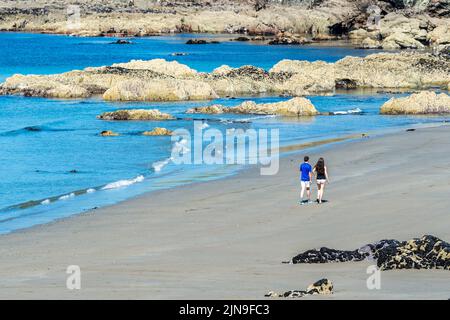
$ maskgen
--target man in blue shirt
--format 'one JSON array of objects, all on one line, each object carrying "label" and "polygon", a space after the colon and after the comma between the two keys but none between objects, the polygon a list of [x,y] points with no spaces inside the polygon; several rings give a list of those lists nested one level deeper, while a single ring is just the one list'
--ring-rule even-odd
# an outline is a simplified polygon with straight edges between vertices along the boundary
[{"label": "man in blue shirt", "polygon": [[312,173],[312,167],[309,163],[309,157],[305,155],[304,160],[304,161],[300,166],[301,178],[300,176],[301,182],[301,195],[300,204],[304,204],[303,198],[305,190],[306,190],[308,199],[307,202],[312,204],[311,199],[311,192],[310,187],[311,189]]}]

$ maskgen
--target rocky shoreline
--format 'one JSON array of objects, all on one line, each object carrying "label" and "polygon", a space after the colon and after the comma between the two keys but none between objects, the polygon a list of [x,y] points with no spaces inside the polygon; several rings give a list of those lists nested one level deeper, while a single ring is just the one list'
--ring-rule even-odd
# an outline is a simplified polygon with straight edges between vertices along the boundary
[{"label": "rocky shoreline", "polygon": [[409,52],[400,53],[381,53],[369,55],[365,57],[346,57],[334,63],[287,60],[280,61],[268,71],[254,66],[244,66],[237,68],[222,66],[209,73],[199,72],[175,61],[169,62],[163,59],[157,59],[146,61],[138,60],[101,67],[90,68],[52,75],[13,75],[0,85],[0,95],[16,95],[58,98],[85,98],[98,95],[109,101],[168,101],[211,100],[221,97],[251,96],[262,94],[280,95],[295,97],[316,94],[332,94],[338,89],[374,88],[379,89],[419,89],[440,88],[447,91],[450,84],[450,59],[429,53]]},{"label": "rocky shoreline", "polygon": [[450,3],[446,0],[418,0],[414,1],[398,0],[375,0],[368,2],[349,0],[323,0],[317,1],[295,0],[285,1],[257,0],[248,1],[232,0],[222,0],[212,3],[205,0],[182,1],[178,0],[153,2],[136,0],[125,1],[117,0],[70,1],[54,0],[32,1],[33,0],[17,1],[0,0],[0,30],[65,34],[77,36],[101,36],[136,37],[175,33],[213,33],[246,34],[245,40],[265,41],[269,44],[280,45],[302,45],[306,43],[348,38],[357,46],[368,49],[374,48],[395,49],[419,49],[450,44]]}]

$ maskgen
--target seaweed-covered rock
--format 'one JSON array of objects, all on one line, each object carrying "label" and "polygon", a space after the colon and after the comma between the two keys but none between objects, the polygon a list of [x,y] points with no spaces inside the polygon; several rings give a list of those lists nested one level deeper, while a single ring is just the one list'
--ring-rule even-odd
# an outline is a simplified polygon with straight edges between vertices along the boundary
[{"label": "seaweed-covered rock", "polygon": [[307,287],[306,291],[302,290],[293,290],[287,291],[283,293],[278,293],[271,291],[264,296],[268,297],[272,297],[293,298],[297,298],[302,297],[306,295],[314,295],[318,294],[323,295],[333,294],[333,284],[330,280],[326,279],[321,279],[312,284]]},{"label": "seaweed-covered rock", "polygon": [[105,120],[170,120],[175,119],[171,114],[163,113],[156,109],[147,110],[143,109],[131,109],[129,110],[119,110],[111,112],[105,112],[98,116],[98,119]]},{"label": "seaweed-covered rock", "polygon": [[371,244],[366,245],[354,251],[338,250],[334,249],[324,248],[309,250],[294,257],[290,262],[295,264],[302,263],[323,263],[336,262],[361,261],[370,257],[377,261],[377,265],[381,270],[402,269],[441,269],[450,270],[450,244],[432,235],[425,235],[425,236],[407,241],[388,240],[384,240]]}]

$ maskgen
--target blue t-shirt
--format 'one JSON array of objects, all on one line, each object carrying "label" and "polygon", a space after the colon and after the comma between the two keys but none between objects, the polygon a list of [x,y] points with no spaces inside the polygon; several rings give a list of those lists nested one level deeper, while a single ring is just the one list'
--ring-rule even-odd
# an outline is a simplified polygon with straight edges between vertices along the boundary
[{"label": "blue t-shirt", "polygon": [[301,181],[310,181],[310,175],[309,175],[312,171],[312,166],[308,163],[305,162],[300,165],[301,177]]}]

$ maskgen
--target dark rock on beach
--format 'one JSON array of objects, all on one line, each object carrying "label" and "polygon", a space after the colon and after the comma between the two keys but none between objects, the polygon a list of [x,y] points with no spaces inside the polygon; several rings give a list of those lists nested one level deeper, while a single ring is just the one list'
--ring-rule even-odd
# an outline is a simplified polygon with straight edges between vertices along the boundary
[{"label": "dark rock on beach", "polygon": [[333,284],[330,280],[326,279],[321,279],[310,285],[308,287],[306,290],[290,290],[283,293],[278,293],[271,291],[266,294],[265,297],[272,297],[293,298],[297,298],[302,297],[306,295],[314,295],[318,294],[322,295],[333,294]]},{"label": "dark rock on beach", "polygon": [[321,263],[336,262],[361,261],[369,257],[377,260],[377,265],[381,270],[404,269],[439,269],[450,270],[450,244],[432,235],[425,235],[425,236],[407,241],[387,240],[382,240],[373,244],[369,244],[353,251],[337,250],[324,247],[319,249],[308,250],[294,257],[290,262],[294,264],[301,263]]}]

